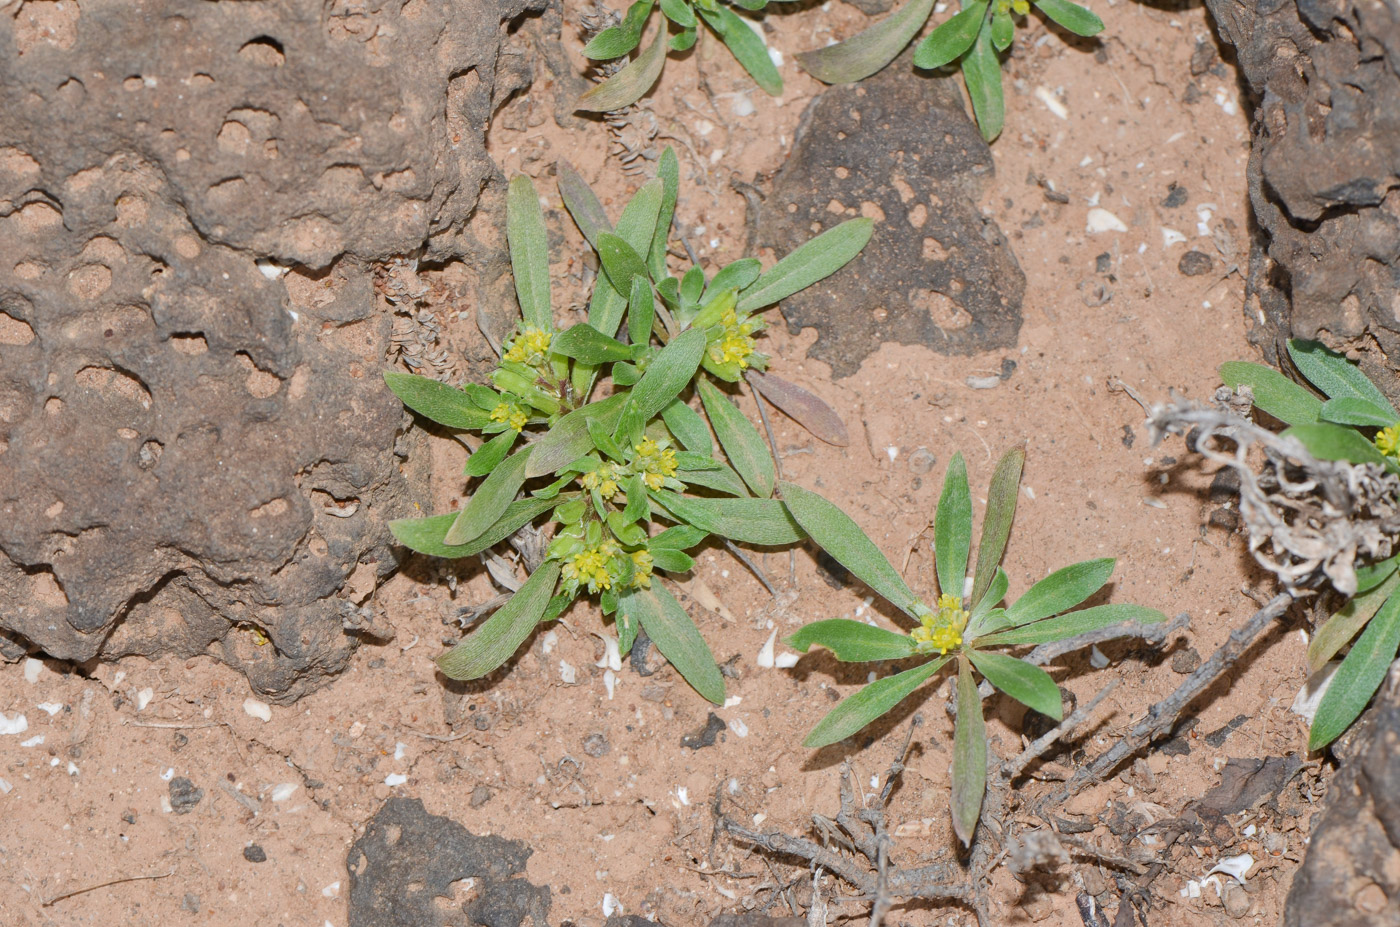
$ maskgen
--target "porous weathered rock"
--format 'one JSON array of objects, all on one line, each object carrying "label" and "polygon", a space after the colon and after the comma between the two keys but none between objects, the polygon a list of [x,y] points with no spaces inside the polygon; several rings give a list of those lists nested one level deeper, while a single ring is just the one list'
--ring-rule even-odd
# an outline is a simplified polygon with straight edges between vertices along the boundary
[{"label": "porous weathered rock", "polygon": [[383,521],[408,509],[392,450],[404,412],[379,379],[392,325],[374,290],[371,263],[402,255],[447,261],[475,248],[467,223],[494,171],[483,137],[495,105],[529,79],[528,61],[508,48],[503,24],[539,0],[465,0],[450,4],[289,0],[255,4],[157,0],[146,4],[37,2],[0,19],[0,425],[0,631],[61,659],[84,661],[99,656],[213,653],[246,673],[255,690],[273,701],[291,700],[343,667],[354,644],[342,619],[394,565]]},{"label": "porous weathered rock", "polygon": [[791,328],[815,327],[819,335],[809,354],[830,364],[836,377],[850,376],[885,341],[924,345],[941,354],[968,355],[1014,345],[1020,328],[1025,279],[1003,233],[978,207],[981,186],[994,170],[989,149],[966,114],[960,94],[949,79],[919,75],[904,56],[870,80],[826,90],[806,111],[792,149],[762,210],[759,241],[782,255],[845,219],[863,215],[876,219],[873,237],[861,255],[834,276],[783,301],[782,311]]}]

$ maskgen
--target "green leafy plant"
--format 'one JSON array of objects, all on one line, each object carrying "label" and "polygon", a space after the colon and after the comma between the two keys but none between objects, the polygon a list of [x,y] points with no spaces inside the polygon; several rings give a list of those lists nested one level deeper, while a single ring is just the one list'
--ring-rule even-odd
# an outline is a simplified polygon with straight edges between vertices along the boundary
[{"label": "green leafy plant", "polygon": [[786,482],[779,491],[798,524],[818,544],[860,580],[918,623],[910,632],[899,632],[848,619],[829,619],[808,624],[788,639],[789,645],[804,653],[813,645],[827,648],[842,663],[918,659],[921,664],[871,683],[838,704],[806,737],[805,746],[821,747],[847,738],[894,708],[952,661],[956,663],[952,814],[955,831],[964,844],[971,843],[986,786],[988,748],[977,676],[1031,709],[1061,721],[1061,696],[1055,681],[1039,666],[997,650],[1062,641],[1116,626],[1155,624],[1166,619],[1160,611],[1135,605],[1107,604],[1071,611],[1105,586],[1115,566],[1114,559],[1089,560],[1060,569],[1032,585],[1020,598],[1003,607],[1010,583],[1001,563],[1014,517],[1025,453],[1017,447],[1001,457],[991,480],[975,567],[970,581],[967,575],[973,531],[972,503],[963,456],[957,453],[949,464],[934,521],[935,571],[940,594],[932,607],[915,594],[870,538],[850,518],[821,496]]},{"label": "green leafy plant", "polygon": [[[1015,19],[1027,17],[1032,6],[1069,32],[1086,37],[1096,35],[1104,29],[1103,21],[1090,10],[1069,0],[972,0],[919,43],[912,58],[916,67],[931,70],[958,63],[982,134],[989,143],[1000,134],[1005,119],[1000,56],[1013,42]],[[819,80],[830,84],[856,82],[874,74],[890,63],[922,29],[934,9],[934,0],[909,0],[903,7],[846,41],[796,55],[799,65]]]},{"label": "green leafy plant", "polygon": [[[580,97],[577,109],[593,112],[609,112],[630,106],[649,91],[661,74],[668,50],[686,51],[696,43],[701,22],[716,35],[761,88],[770,95],[777,96],[783,92],[783,82],[763,40],[726,0],[660,0],[661,23],[652,41],[631,61]],[[586,58],[597,61],[613,61],[631,53],[640,43],[657,0],[634,0],[620,22],[603,30],[591,39],[582,51]],[[752,12],[762,11],[769,0],[733,0],[733,5]],[[668,37],[668,24],[677,27],[677,34]]]},{"label": "green leafy plant", "polygon": [[[762,327],[758,312],[842,267],[869,239],[871,223],[859,219],[827,231],[765,271],[752,259],[729,264],[710,278],[694,267],[678,279],[666,276],[667,243],[680,171],[670,149],[660,159],[659,176],[638,189],[613,226],[591,189],[565,164],[560,169],[563,196],[584,235],[598,251],[603,270],[593,291],[587,321],[559,330],[552,310],[546,230],[536,191],[528,177],[516,176],[507,191],[507,239],[522,321],[504,345],[490,384],[467,383],[458,388],[416,375],[387,371],[385,383],[413,412],[445,426],[478,433],[484,438],[465,463],[465,474],[480,481],[460,512],[391,522],[396,540],[415,551],[450,559],[477,555],[538,522],[550,541],[528,578],[500,609],[437,661],[451,679],[477,679],[504,664],[540,623],[556,619],[580,596],[596,597],[604,614],[614,616],[622,653],[629,652],[640,629],[703,697],[722,704],[725,688],[713,655],[686,613],[655,573],[687,573],[694,565],[688,552],[711,536],[754,545],[788,545],[805,537],[783,503],[773,497],[776,470],[764,441],[716,382],[735,382],[765,363],[755,341]],[[724,459],[717,456],[710,432],[717,436]],[[697,393],[701,412],[685,401]]]},{"label": "green leafy plant", "polygon": [[[1288,425],[1281,435],[1295,438],[1317,459],[1382,465],[1392,473],[1400,473],[1400,415],[1384,394],[1356,365],[1316,341],[1291,340],[1287,352],[1298,371],[1324,395],[1320,396],[1269,367],[1250,362],[1226,362],[1220,369],[1221,378],[1230,388],[1251,387],[1255,407]],[[1317,672],[1350,645],[1317,708],[1309,733],[1309,750],[1321,749],[1341,735],[1361,713],[1384,680],[1400,644],[1400,556],[1358,567],[1356,595],[1317,629],[1306,654],[1311,672]]]}]

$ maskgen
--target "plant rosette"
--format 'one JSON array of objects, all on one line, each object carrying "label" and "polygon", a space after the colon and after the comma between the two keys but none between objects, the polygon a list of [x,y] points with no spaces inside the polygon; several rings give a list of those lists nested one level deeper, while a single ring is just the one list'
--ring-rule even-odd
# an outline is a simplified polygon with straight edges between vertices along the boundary
[{"label": "plant rosette", "polygon": [[1017,447],[1002,457],[991,480],[974,573],[967,577],[973,530],[972,504],[963,456],[956,453],[948,467],[934,522],[935,570],[940,593],[932,607],[915,595],[880,549],[852,520],[822,496],[785,482],[779,492],[800,526],[812,539],[860,580],[915,621],[912,631],[894,631],[850,619],[829,619],[808,624],[788,639],[789,646],[806,653],[813,645],[828,648],[839,662],[918,660],[919,665],[872,682],[834,707],[805,738],[804,746],[820,747],[844,740],[888,712],[950,664],[955,664],[956,711],[952,775],[952,813],[955,832],[965,845],[971,844],[986,787],[988,747],[978,677],[1030,708],[1059,721],[1063,716],[1060,690],[1047,671],[1000,650],[1066,640],[1107,628],[1152,625],[1166,620],[1159,610],[1128,604],[1106,604],[1070,611],[1101,590],[1114,570],[1114,559],[1089,560],[1060,569],[1032,585],[1021,597],[1005,605],[1010,579],[1000,566],[1014,517],[1025,453]]}]

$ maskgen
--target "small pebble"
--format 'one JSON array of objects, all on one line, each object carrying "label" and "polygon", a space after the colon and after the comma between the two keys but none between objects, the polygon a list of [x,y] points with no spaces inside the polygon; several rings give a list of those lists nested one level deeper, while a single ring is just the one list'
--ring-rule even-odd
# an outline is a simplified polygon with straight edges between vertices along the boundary
[{"label": "small pebble", "polygon": [[1178,263],[1178,271],[1184,275],[1191,277],[1203,275],[1212,272],[1213,262],[1209,255],[1197,250],[1191,250],[1184,253]]},{"label": "small pebble", "polygon": [[492,790],[486,786],[482,785],[475,788],[470,796],[469,803],[472,808],[479,808],[490,800],[493,794]]},{"label": "small pebble", "polygon": [[588,756],[596,758],[603,756],[611,751],[611,745],[604,734],[596,732],[587,736],[583,742],[583,747],[584,751]]},{"label": "small pebble", "polygon": [[243,707],[245,713],[264,722],[270,722],[272,717],[271,709],[268,704],[250,697],[244,700]]},{"label": "small pebble", "polygon": [[1238,919],[1247,916],[1251,907],[1251,899],[1242,887],[1232,882],[1227,882],[1225,886],[1222,895],[1223,908],[1230,917]]},{"label": "small pebble", "polygon": [[925,447],[918,447],[909,456],[907,465],[911,473],[918,475],[922,475],[931,471],[937,463],[937,457]]},{"label": "small pebble", "polygon": [[188,814],[204,797],[204,790],[195,786],[190,779],[183,777],[176,777],[169,783],[169,801],[172,811],[177,814]]},{"label": "small pebble", "polygon": [[1091,234],[1095,234],[1107,232],[1127,232],[1128,228],[1118,217],[1108,210],[1101,207],[1096,207],[1088,211],[1086,223],[1086,231]]},{"label": "small pebble", "polygon": [[200,909],[200,897],[191,893],[186,893],[183,897],[181,905],[181,910],[191,913],[199,913]]},{"label": "small pebble", "polygon": [[1167,195],[1161,202],[1161,206],[1165,208],[1178,208],[1186,203],[1189,195],[1187,188],[1174,183],[1169,186]]},{"label": "small pebble", "polygon": [[1192,673],[1200,666],[1201,658],[1198,652],[1192,647],[1174,652],[1170,665],[1173,672],[1184,675]]},{"label": "small pebble", "polygon": [[978,377],[972,376],[965,378],[965,385],[971,389],[980,390],[992,389],[999,385],[1002,378],[996,375]]},{"label": "small pebble", "polygon": [[245,860],[252,863],[261,863],[266,861],[268,857],[263,848],[257,844],[250,844],[244,848],[243,853]]}]

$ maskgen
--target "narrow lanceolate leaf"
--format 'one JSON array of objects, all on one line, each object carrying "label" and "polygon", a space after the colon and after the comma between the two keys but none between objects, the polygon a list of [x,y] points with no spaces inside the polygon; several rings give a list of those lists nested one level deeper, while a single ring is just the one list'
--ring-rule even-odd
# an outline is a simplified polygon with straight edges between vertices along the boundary
[{"label": "narrow lanceolate leaf", "polygon": [[1392,595],[1370,621],[1338,668],[1319,705],[1310,730],[1308,747],[1310,751],[1322,748],[1340,736],[1360,714],[1384,679],[1400,645],[1400,596]]},{"label": "narrow lanceolate leaf", "polygon": [[1014,627],[1040,620],[1067,610],[1079,604],[1101,589],[1111,576],[1115,563],[1113,558],[1103,558],[1074,564],[1058,570],[1036,583],[1007,609],[1007,618]]},{"label": "narrow lanceolate leaf", "polygon": [[504,514],[526,479],[526,466],[532,447],[526,447],[507,459],[487,476],[461,511],[444,538],[444,543],[448,545],[463,545],[479,537]]},{"label": "narrow lanceolate leaf", "polygon": [[650,45],[630,63],[606,81],[583,94],[577,102],[576,109],[591,112],[610,112],[630,106],[647,93],[655,83],[663,68],[666,54],[666,30],[663,25]]},{"label": "narrow lanceolate leaf", "polygon": [[815,493],[784,481],[779,486],[782,497],[796,520],[818,545],[864,583],[900,609],[911,615],[918,599],[878,547],[853,520],[834,504]]},{"label": "narrow lanceolate leaf", "polygon": [[512,656],[539,622],[553,594],[560,571],[558,561],[545,561],[526,581],[504,606],[498,610],[479,628],[436,660],[442,672],[450,678],[460,680],[478,679],[498,668]]},{"label": "narrow lanceolate leaf", "polygon": [[681,521],[722,538],[762,546],[778,546],[796,543],[807,536],[782,502],[771,499],[725,498],[687,498],[664,490],[651,493],[652,499]]},{"label": "narrow lanceolate leaf", "polygon": [[903,659],[914,654],[914,645],[910,636],[849,619],[831,619],[807,624],[785,642],[798,651],[806,653],[812,645],[828,648],[841,662],[862,662]]},{"label": "narrow lanceolate leaf", "polygon": [[457,429],[477,430],[490,423],[490,414],[473,403],[465,392],[424,376],[395,372],[385,372],[383,376],[387,386],[409,409],[435,422]]},{"label": "narrow lanceolate leaf", "polygon": [[739,312],[750,312],[770,306],[836,272],[859,254],[873,233],[873,219],[858,218],[846,221],[826,231],[800,246],[759,277],[752,286],[741,294],[737,306]]},{"label": "narrow lanceolate leaf", "polygon": [[[656,178],[661,182],[662,192],[660,207],[654,225],[650,246],[647,252],[648,269],[653,280],[661,280],[667,277],[666,257],[673,215],[678,196],[679,176],[679,163],[673,147],[667,146],[659,157]],[[686,0],[679,0],[684,6]]]},{"label": "narrow lanceolate leaf", "polygon": [[916,48],[913,61],[916,67],[924,69],[933,69],[945,66],[957,59],[971,47],[982,27],[987,7],[986,2],[973,2],[934,30]]},{"label": "narrow lanceolate leaf", "polygon": [[970,845],[980,816],[980,808],[985,791],[987,767],[987,745],[984,719],[973,673],[966,661],[960,660],[956,691],[957,715],[955,725],[952,772],[952,813],[955,832],[965,847]]},{"label": "narrow lanceolate leaf", "polygon": [[709,455],[713,453],[713,445],[708,428],[701,415],[678,398],[667,405],[661,412],[663,421],[672,434],[686,450]]},{"label": "narrow lanceolate leaf", "polygon": [[637,251],[617,235],[605,232],[598,235],[598,252],[604,271],[613,287],[621,294],[631,294],[633,276],[647,277],[647,269],[645,263]]},{"label": "narrow lanceolate leaf", "polygon": [[693,570],[695,563],[693,558],[681,551],[672,548],[654,547],[651,549],[654,569],[674,573],[685,573]]},{"label": "narrow lanceolate leaf", "polygon": [[482,444],[468,459],[464,467],[464,474],[469,477],[483,477],[495,469],[513,447],[518,435],[513,429],[508,429]]},{"label": "narrow lanceolate leaf", "polygon": [[1400,554],[1383,561],[1358,567],[1355,569],[1357,585],[1356,594],[1364,592],[1374,588],[1396,573],[1397,567],[1400,567]]},{"label": "narrow lanceolate leaf", "polygon": [[1392,573],[1390,577],[1376,587],[1355,596],[1318,628],[1307,650],[1307,659],[1310,673],[1316,673],[1361,631],[1380,609],[1395,593],[1400,583],[1400,575]]},{"label": "narrow lanceolate leaf", "polygon": [[663,14],[672,22],[684,29],[694,28],[698,22],[694,12],[689,3],[684,0],[660,0],[660,4]]},{"label": "narrow lanceolate leaf", "polygon": [[1264,365],[1247,362],[1225,362],[1218,370],[1223,383],[1236,391],[1242,386],[1249,386],[1253,394],[1255,407],[1289,425],[1313,424],[1319,420],[1322,402],[1306,388],[1290,380],[1278,371]]},{"label": "narrow lanceolate leaf", "polygon": [[654,581],[650,588],[630,590],[619,598],[619,607],[629,620],[641,626],[665,657],[697,692],[710,701],[722,705],[725,700],[724,682],[713,655],[688,614],[658,582]]},{"label": "narrow lanceolate leaf", "polygon": [[1288,342],[1288,351],[1294,363],[1309,381],[1332,399],[1351,397],[1364,399],[1387,411],[1393,421],[1400,418],[1390,401],[1361,370],[1342,355],[1329,350],[1319,342],[1294,339]]},{"label": "narrow lanceolate leaf", "polygon": [[998,568],[991,583],[980,597],[975,595],[971,600],[973,604],[964,637],[968,639],[973,639],[986,632],[990,625],[988,618],[997,605],[1004,599],[1009,587],[1009,578],[1005,571]]},{"label": "narrow lanceolate leaf", "polygon": [[455,559],[474,555],[495,545],[553,508],[579,498],[579,493],[565,493],[551,499],[527,498],[511,503],[498,521],[472,542],[456,546],[444,544],[446,534],[457,517],[457,512],[422,518],[402,519],[389,522],[388,527],[397,541],[414,551],[433,556]]},{"label": "narrow lanceolate leaf", "polygon": [[699,13],[720,38],[736,59],[765,92],[773,96],[781,95],[783,91],[782,78],[768,53],[767,45],[744,20],[726,6],[717,5],[712,12],[698,6]]},{"label": "narrow lanceolate leaf", "polygon": [[648,540],[648,547],[654,551],[661,549],[687,550],[701,543],[708,537],[707,533],[697,528],[687,525],[676,525],[661,532]]},{"label": "narrow lanceolate leaf", "polygon": [[[997,573],[1012,528],[1025,456],[1024,448],[1016,447],[1006,452],[998,463],[990,482],[974,577],[972,603],[980,603]],[[1004,587],[1001,595],[990,605],[996,605],[1005,593]]]},{"label": "narrow lanceolate leaf", "polygon": [[1395,463],[1380,453],[1374,444],[1352,428],[1323,422],[1294,426],[1283,431],[1280,436],[1296,438],[1312,456],[1321,460],[1342,461],[1353,463],[1378,463],[1394,471]]},{"label": "narrow lanceolate leaf", "polygon": [[964,459],[960,452],[954,455],[947,470],[942,491],[936,512],[934,526],[936,571],[941,593],[962,599],[969,557],[972,529],[972,508]]},{"label": "narrow lanceolate leaf", "polygon": [[991,41],[990,30],[983,29],[979,34],[970,51],[961,58],[961,68],[979,129],[984,139],[990,144],[1001,132],[1004,121],[1004,99],[1000,61]]},{"label": "narrow lanceolate leaf", "polygon": [[757,496],[767,498],[773,494],[776,477],[773,461],[763,437],[738,408],[733,405],[723,393],[706,379],[702,378],[697,383],[697,389],[708,417],[723,449],[731,464]]},{"label": "narrow lanceolate leaf", "polygon": [[588,424],[589,419],[597,419],[600,425],[610,431],[615,426],[628,398],[627,392],[620,392],[569,413],[559,419],[545,436],[530,446],[531,453],[525,476],[529,478],[550,474],[571,463],[588,452],[593,446]]},{"label": "narrow lanceolate leaf", "polygon": [[612,231],[612,226],[604,208],[589,184],[567,160],[560,159],[556,164],[558,179],[558,188],[565,206],[587,241],[596,248],[598,233]]},{"label": "narrow lanceolate leaf", "polygon": [[653,292],[646,275],[635,275],[632,280],[627,321],[629,338],[633,345],[646,345],[651,339],[655,316],[655,305]]},{"label": "narrow lanceolate leaf", "polygon": [[1159,610],[1137,605],[1113,603],[1084,609],[990,634],[977,638],[975,644],[979,648],[1024,645],[1036,645],[1065,639],[1116,625],[1137,624],[1157,624],[1166,620],[1166,616]]},{"label": "narrow lanceolate leaf", "polygon": [[741,258],[730,263],[717,272],[706,288],[706,297],[727,289],[743,290],[757,280],[762,272],[761,262],[753,258]]},{"label": "narrow lanceolate leaf", "polygon": [[1086,37],[1096,35],[1104,30],[1104,22],[1091,10],[1067,0],[1035,0],[1035,5],[1044,12],[1052,20],[1074,34]]},{"label": "narrow lanceolate leaf", "polygon": [[803,742],[804,747],[812,748],[823,747],[849,737],[888,712],[946,664],[951,657],[944,656],[896,675],[880,679],[866,686],[840,703],[816,725]]},{"label": "narrow lanceolate leaf", "polygon": [[848,446],[850,442],[849,433],[840,416],[822,399],[804,388],[783,379],[771,373],[764,373],[751,368],[744,373],[750,385],[771,403],[818,438],[829,444],[842,447]]},{"label": "narrow lanceolate leaf", "polygon": [[629,403],[645,424],[676,398],[691,381],[699,366],[705,350],[707,337],[704,331],[692,329],[680,334],[658,353],[638,383],[632,388]]},{"label": "narrow lanceolate leaf", "polygon": [[1063,719],[1063,706],[1059,688],[1051,677],[1042,669],[1024,661],[1008,655],[982,651],[970,650],[968,656],[972,663],[993,686],[1030,708],[1058,721]]},{"label": "narrow lanceolate leaf", "polygon": [[1014,24],[1009,9],[1004,9],[999,6],[994,10],[990,27],[993,47],[998,52],[1003,51],[1010,46],[1014,36]]},{"label": "narrow lanceolate leaf", "polygon": [[859,81],[881,70],[900,53],[918,32],[933,10],[934,0],[910,0],[903,7],[850,39],[827,47],[797,54],[796,58],[800,66],[819,80],[829,84],[835,84]]},{"label": "narrow lanceolate leaf", "polygon": [[602,333],[586,323],[579,323],[554,338],[551,343],[551,350],[564,356],[574,358],[581,362],[595,365],[609,362],[629,360],[633,353],[630,347]]},{"label": "narrow lanceolate leaf", "polygon": [[1320,418],[1328,422],[1364,427],[1373,427],[1384,428],[1396,424],[1398,420],[1392,413],[1368,400],[1355,397],[1342,397],[1329,400],[1321,407]]},{"label": "narrow lanceolate leaf", "polygon": [[517,175],[510,180],[507,198],[507,236],[515,286],[524,321],[527,326],[548,330],[553,326],[547,236],[537,194],[529,177],[525,175]]},{"label": "narrow lanceolate leaf", "polygon": [[637,0],[629,8],[622,22],[599,33],[583,48],[583,55],[593,60],[611,60],[629,52],[638,45],[645,23],[651,12],[653,0]]},{"label": "narrow lanceolate leaf", "polygon": [[681,481],[690,486],[698,486],[736,497],[747,497],[751,495],[747,486],[735,471],[727,465],[721,465],[717,468],[700,471],[690,471],[680,476]]}]

